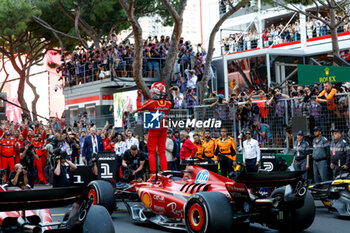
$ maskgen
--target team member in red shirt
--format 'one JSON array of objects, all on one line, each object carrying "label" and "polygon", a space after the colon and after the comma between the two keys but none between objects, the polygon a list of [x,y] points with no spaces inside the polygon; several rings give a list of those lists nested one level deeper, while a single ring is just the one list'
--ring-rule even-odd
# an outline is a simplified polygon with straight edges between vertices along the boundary
[{"label": "team member in red shirt", "polygon": [[36,134],[35,134],[33,138],[33,140],[32,145],[34,146],[34,150],[37,155],[38,155],[39,159],[40,160],[34,160],[34,166],[36,167],[38,175],[38,182],[41,183],[45,183],[45,176],[44,169],[46,160],[45,159],[45,151],[43,151],[44,144],[40,141],[40,135]]},{"label": "team member in red shirt", "polygon": [[161,169],[162,171],[167,170],[166,148],[167,130],[164,126],[165,120],[166,115],[167,115],[171,108],[171,102],[166,100],[165,101],[166,92],[166,88],[164,83],[160,82],[155,82],[151,87],[151,94],[153,99],[151,99],[144,103],[141,107],[136,110],[132,111],[132,115],[133,114],[138,111],[163,112],[165,115],[161,122],[161,127],[158,129],[149,129],[149,134],[147,146],[148,150],[149,162],[150,170],[152,174],[156,174],[156,156],[155,158],[157,148],[158,146],[158,153]]},{"label": "team member in red shirt", "polygon": [[2,164],[1,168],[3,169],[7,169],[9,166],[9,168],[11,172],[14,171],[15,159],[16,152],[15,147],[16,146],[14,140],[11,139],[11,134],[10,132],[6,132],[5,135],[5,140],[4,138],[1,142],[1,160]]},{"label": "team member in red shirt", "polygon": [[194,158],[196,154],[198,149],[196,145],[192,143],[188,138],[187,140],[188,134],[186,131],[181,131],[180,134],[180,136],[182,144],[180,152],[180,157],[181,161],[190,157]]},{"label": "team member in red shirt", "polygon": [[17,163],[15,164],[20,163],[19,149],[25,146],[23,145],[24,141],[24,138],[22,134],[20,134],[17,141],[16,140],[16,145],[15,150],[16,148],[15,163]]}]

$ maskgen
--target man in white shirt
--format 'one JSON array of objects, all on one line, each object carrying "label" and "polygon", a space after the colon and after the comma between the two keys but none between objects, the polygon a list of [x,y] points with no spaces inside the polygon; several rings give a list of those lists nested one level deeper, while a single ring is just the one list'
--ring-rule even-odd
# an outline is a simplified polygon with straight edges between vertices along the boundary
[{"label": "man in white shirt", "polygon": [[122,158],[124,153],[127,149],[126,142],[125,143],[122,139],[122,135],[120,134],[118,134],[117,137],[117,141],[114,148],[115,149],[116,159],[116,164],[117,178],[117,182],[120,182],[121,180],[119,171],[122,165]]},{"label": "man in white shirt", "polygon": [[174,170],[171,168],[175,167],[173,165],[174,157],[173,159],[173,154],[174,144],[172,139],[172,133],[171,129],[168,129],[167,131],[166,148],[166,155],[168,167],[168,170]]},{"label": "man in white shirt", "polygon": [[127,134],[126,145],[127,149],[131,149],[129,148],[133,145],[136,145],[138,149],[139,147],[139,142],[136,138],[132,136],[132,132],[133,133],[131,129],[129,129],[128,131],[127,129]]},{"label": "man in white shirt", "polygon": [[250,130],[248,130],[246,134],[246,139],[243,143],[243,159],[244,165],[246,168],[248,173],[249,172],[257,172],[259,163],[260,161],[260,150],[258,141],[252,138],[252,133],[254,133]]},{"label": "man in white shirt", "polygon": [[188,78],[187,85],[187,89],[196,89],[197,85],[197,83],[198,77],[196,76],[194,71],[192,70],[186,70],[185,72],[187,75],[187,80]]}]

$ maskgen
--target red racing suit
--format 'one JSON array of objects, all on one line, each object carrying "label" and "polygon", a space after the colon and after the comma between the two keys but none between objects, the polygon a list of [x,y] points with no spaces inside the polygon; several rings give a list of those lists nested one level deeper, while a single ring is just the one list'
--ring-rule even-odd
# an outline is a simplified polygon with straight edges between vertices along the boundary
[{"label": "red racing suit", "polygon": [[43,151],[43,147],[44,147],[43,143],[39,141],[37,142],[33,141],[32,144],[34,147],[35,153],[38,155],[39,159],[39,160],[34,159],[34,166],[36,167],[38,175],[38,182],[45,182],[46,178],[45,175],[44,170],[46,163],[45,152]]},{"label": "red racing suit", "polygon": [[8,166],[11,172],[14,171],[15,160],[16,150],[16,145],[14,141],[15,140],[10,139],[8,142],[5,138],[1,143],[1,168],[3,169],[7,169]]},{"label": "red racing suit", "polygon": [[167,170],[167,161],[165,152],[166,152],[167,129],[164,125],[166,115],[167,115],[171,108],[171,102],[163,99],[157,100],[151,99],[144,103],[137,111],[144,111],[157,112],[155,111],[163,112],[165,115],[162,120],[160,129],[149,129],[149,133],[147,145],[149,161],[150,170],[152,174],[156,174],[156,159],[155,155],[158,147],[158,155],[160,163],[161,169],[162,171]]}]

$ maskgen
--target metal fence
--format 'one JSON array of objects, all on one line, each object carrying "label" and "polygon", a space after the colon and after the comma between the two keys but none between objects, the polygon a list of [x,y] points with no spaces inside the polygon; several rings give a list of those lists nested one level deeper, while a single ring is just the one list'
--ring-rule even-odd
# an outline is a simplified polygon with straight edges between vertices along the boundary
[{"label": "metal fence", "polygon": [[[349,139],[350,107],[349,103],[350,97],[350,93],[336,94],[335,101],[334,110],[329,110],[329,106],[317,103],[315,96],[305,100],[304,98],[274,98],[270,100],[256,100],[239,103],[217,104],[214,108],[209,105],[196,106],[194,110],[194,119],[204,121],[210,119],[221,120],[221,128],[227,128],[230,135],[234,137],[237,145],[241,144],[240,140],[242,133],[249,129],[254,130],[254,138],[258,140],[262,148],[281,150],[286,152],[292,148],[292,144],[298,130],[303,130],[304,134],[307,139],[313,137],[313,130],[316,126],[321,127],[324,136],[331,140],[332,136],[331,131],[335,129],[342,130],[344,139]],[[220,128],[215,128],[211,127],[214,136],[219,136]],[[200,134],[204,129],[203,127],[194,129]]]}]

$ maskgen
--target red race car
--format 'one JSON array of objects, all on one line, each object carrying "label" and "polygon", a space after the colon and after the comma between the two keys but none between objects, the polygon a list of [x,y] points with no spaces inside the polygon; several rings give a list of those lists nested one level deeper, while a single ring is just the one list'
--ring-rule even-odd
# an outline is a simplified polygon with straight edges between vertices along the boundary
[{"label": "red race car", "polygon": [[[126,205],[132,219],[138,223],[144,223],[151,222],[170,229],[180,229],[195,233],[202,232],[231,232],[238,227],[249,227],[249,223],[260,223],[271,228],[283,231],[294,232],[302,231],[312,225],[315,215],[315,208],[313,199],[307,188],[307,183],[300,177],[301,173],[297,172],[278,172],[249,174],[243,172],[236,180],[231,180],[198,166],[188,165],[184,171],[164,171],[156,175],[152,175],[147,182],[135,183],[123,188],[117,188],[115,194],[116,200],[123,200]],[[103,204],[102,192],[98,192],[98,199],[93,201],[98,204]],[[98,191],[98,186],[90,187]],[[135,204],[135,200],[140,202]]]},{"label": "red race car", "polygon": [[[88,190],[83,187],[53,188],[51,189],[33,190],[34,189],[23,190],[18,187],[8,187],[3,184],[0,188],[0,232],[27,232],[38,233],[45,232],[49,233],[60,232],[87,232],[114,233],[114,227],[110,216],[107,210],[103,206],[92,205],[92,200],[88,198]],[[49,208],[62,207],[67,206],[73,203],[71,211],[67,212],[62,221],[57,222],[53,222]]]}]

